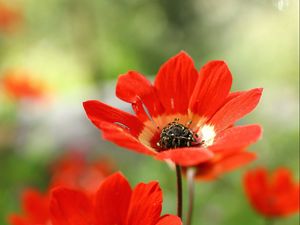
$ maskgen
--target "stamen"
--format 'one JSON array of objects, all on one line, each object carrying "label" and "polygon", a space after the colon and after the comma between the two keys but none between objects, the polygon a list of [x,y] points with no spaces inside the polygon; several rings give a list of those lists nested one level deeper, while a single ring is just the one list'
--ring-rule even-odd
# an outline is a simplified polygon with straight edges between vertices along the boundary
[{"label": "stamen", "polygon": [[186,124],[187,128],[188,126],[189,128],[192,123],[192,120],[191,120],[187,122]]},{"label": "stamen", "polygon": [[153,119],[148,109],[144,103],[143,103],[141,99],[139,99],[141,103],[142,107],[148,118],[154,126],[158,127],[158,126]]}]

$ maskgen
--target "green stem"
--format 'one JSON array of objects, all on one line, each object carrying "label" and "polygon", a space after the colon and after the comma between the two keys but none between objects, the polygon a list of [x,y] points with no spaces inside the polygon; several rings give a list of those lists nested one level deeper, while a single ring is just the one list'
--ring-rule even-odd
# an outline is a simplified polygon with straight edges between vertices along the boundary
[{"label": "green stem", "polygon": [[276,223],[273,221],[276,221],[272,218],[266,218],[266,225],[273,225]]},{"label": "green stem", "polygon": [[188,209],[187,214],[186,225],[191,225],[192,221],[193,212],[194,204],[194,199],[195,189],[194,191],[195,180],[194,180],[196,172],[195,168],[189,168],[187,171],[187,175],[188,193]]},{"label": "green stem", "polygon": [[177,212],[178,218],[179,216],[182,220],[182,204],[183,206],[182,197],[182,180],[181,167],[177,165],[176,164],[176,169],[177,185]]}]

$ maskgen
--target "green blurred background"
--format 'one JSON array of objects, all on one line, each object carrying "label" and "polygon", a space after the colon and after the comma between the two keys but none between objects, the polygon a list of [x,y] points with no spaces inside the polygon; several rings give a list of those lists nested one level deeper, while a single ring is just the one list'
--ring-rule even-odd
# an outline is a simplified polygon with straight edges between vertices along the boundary
[{"label": "green blurred background", "polygon": [[[250,149],[257,152],[259,159],[252,164],[226,175],[215,181],[198,183],[196,189],[196,208],[194,218],[194,225],[216,225],[265,224],[264,219],[256,215],[244,196],[241,179],[245,171],[258,165],[263,165],[272,170],[280,165],[294,170],[295,178],[299,179],[299,14],[299,2],[295,0],[258,0],[240,1],[236,0],[216,1],[192,0],[180,1],[154,0],[150,1],[142,0],[42,0],[0,0],[21,12],[21,22],[11,31],[0,30],[0,78],[9,70],[25,71],[40,80],[46,83],[49,98],[46,102],[18,101],[7,96],[0,86],[0,224],[5,224],[7,213],[20,211],[19,195],[24,187],[36,187],[42,190],[46,190],[49,180],[49,165],[61,154],[71,149],[81,149],[91,158],[109,156],[115,161],[118,167],[129,179],[132,185],[142,181],[159,180],[164,191],[164,212],[175,213],[175,174],[164,164],[148,157],[130,152],[103,141],[98,131],[87,119],[81,104],[88,99],[97,99],[126,110],[131,109],[115,97],[114,90],[117,76],[131,70],[137,70],[153,79],[161,64],[181,50],[187,51],[193,58],[198,68],[208,61],[214,59],[226,60],[234,77],[233,90],[243,90],[258,87],[264,87],[263,98],[255,111],[240,122],[241,124],[258,123],[264,127],[264,138]],[[276,225],[297,225],[300,217],[298,215],[277,221]]]}]

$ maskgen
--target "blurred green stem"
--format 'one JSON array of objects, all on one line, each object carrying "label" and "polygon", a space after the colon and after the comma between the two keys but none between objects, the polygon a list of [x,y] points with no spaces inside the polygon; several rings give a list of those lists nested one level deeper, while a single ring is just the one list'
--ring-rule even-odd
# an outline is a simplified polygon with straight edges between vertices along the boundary
[{"label": "blurred green stem", "polygon": [[196,169],[194,168],[189,168],[187,171],[187,176],[188,194],[188,208],[186,221],[186,225],[191,225],[192,223],[193,210],[194,204],[194,195],[195,191],[194,189]]},{"label": "blurred green stem", "polygon": [[182,220],[182,180],[181,167],[178,165],[176,165],[176,169],[177,185],[177,212],[178,218],[179,216]]},{"label": "blurred green stem", "polygon": [[273,225],[276,223],[274,222],[275,220],[271,218],[266,218],[266,225]]}]

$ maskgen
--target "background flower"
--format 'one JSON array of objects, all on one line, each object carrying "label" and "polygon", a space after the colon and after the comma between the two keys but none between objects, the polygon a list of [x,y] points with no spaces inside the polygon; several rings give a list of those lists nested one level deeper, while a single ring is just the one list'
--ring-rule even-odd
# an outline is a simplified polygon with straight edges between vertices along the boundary
[{"label": "background flower", "polygon": [[111,160],[106,159],[102,158],[92,161],[87,159],[85,155],[81,152],[72,150],[57,161],[52,167],[52,173],[51,186],[62,186],[70,188],[84,190],[89,193],[95,193],[101,183],[102,180],[108,176],[113,173],[114,166]]},{"label": "background flower", "polygon": [[0,2],[0,32],[9,32],[13,31],[16,27],[21,21],[21,17],[22,18],[20,10],[19,10],[8,5],[3,2]]},{"label": "background flower", "polygon": [[9,71],[5,73],[4,73],[3,77],[0,81],[0,83],[4,91],[4,92],[7,96],[19,101],[24,100],[30,100],[35,101],[45,99],[47,95],[50,95],[48,88],[44,82],[35,78],[27,72],[23,71],[19,71],[15,70],[17,71]]},{"label": "background flower", "polygon": [[271,174],[264,168],[257,168],[257,169],[247,172],[244,179],[244,184],[246,193],[249,200],[251,204],[257,212],[268,218],[274,218],[286,216],[299,212],[300,207],[299,192],[300,183],[293,180],[292,176],[291,171],[285,168],[278,168]]},{"label": "background flower", "polygon": [[50,221],[49,204],[49,198],[48,194],[43,194],[36,190],[32,189],[28,189],[23,192],[22,201],[21,200],[23,211],[23,215],[19,215],[13,214],[9,216],[9,221],[11,225],[30,225],[35,224],[44,225],[48,225]]}]

